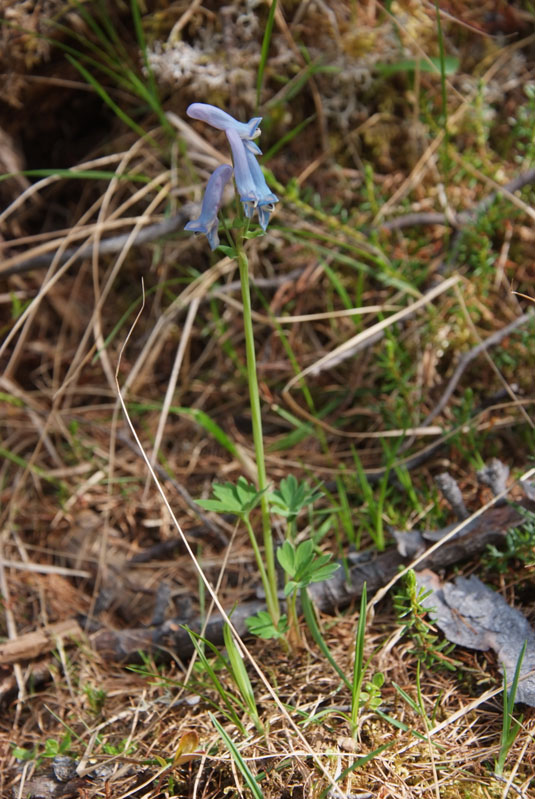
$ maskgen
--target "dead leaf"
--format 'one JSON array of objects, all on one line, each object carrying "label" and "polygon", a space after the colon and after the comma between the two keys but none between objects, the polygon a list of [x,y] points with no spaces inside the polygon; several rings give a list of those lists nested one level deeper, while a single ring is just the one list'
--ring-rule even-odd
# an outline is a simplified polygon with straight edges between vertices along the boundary
[{"label": "dead leaf", "polygon": [[181,737],[174,756],[174,765],[181,765],[202,754],[198,751],[199,739],[197,732],[193,731],[189,731]]},{"label": "dead leaf", "polygon": [[431,617],[449,641],[461,646],[482,651],[491,649],[496,652],[502,668],[506,670],[508,681],[512,680],[523,645],[527,642],[526,649],[521,668],[516,700],[535,707],[535,632],[524,615],[506,602],[499,593],[491,589],[475,576],[467,578],[457,577],[454,582],[442,582],[434,572],[426,570],[416,574],[418,585],[432,591],[423,604],[429,611]]}]

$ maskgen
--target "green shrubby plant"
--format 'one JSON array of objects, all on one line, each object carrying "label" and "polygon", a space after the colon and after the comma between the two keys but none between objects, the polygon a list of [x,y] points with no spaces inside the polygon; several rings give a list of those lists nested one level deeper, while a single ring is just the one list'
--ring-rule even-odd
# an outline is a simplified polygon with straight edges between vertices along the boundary
[{"label": "green shrubby plant", "polygon": [[398,620],[403,626],[403,634],[408,634],[413,642],[412,654],[428,668],[444,668],[454,672],[460,664],[448,656],[455,646],[445,639],[441,640],[431,623],[426,618],[430,609],[424,605],[425,600],[432,592],[423,588],[418,587],[414,570],[409,569],[405,576],[403,584],[394,595],[393,600]]}]

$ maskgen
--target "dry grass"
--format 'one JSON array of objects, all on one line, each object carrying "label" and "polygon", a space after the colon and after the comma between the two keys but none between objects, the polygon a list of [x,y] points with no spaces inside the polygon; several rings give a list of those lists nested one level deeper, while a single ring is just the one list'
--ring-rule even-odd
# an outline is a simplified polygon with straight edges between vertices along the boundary
[{"label": "dry grass", "polygon": [[[22,57],[29,42],[3,28],[4,57],[19,65],[4,88],[1,151],[6,166],[96,168],[116,173],[112,179],[14,178],[1,183],[1,327],[0,591],[4,610],[1,634],[10,641],[57,622],[77,618],[84,630],[81,640],[54,642],[38,656],[0,665],[0,796],[39,796],[36,780],[50,767],[46,759],[16,760],[13,746],[43,752],[46,739],[70,740],[69,751],[81,764],[69,795],[113,797],[217,797],[248,792],[210,720],[214,691],[183,684],[190,659],[171,649],[155,664],[150,653],[144,663],[153,678],[129,670],[94,647],[96,629],[151,631],[157,615],[189,623],[211,600],[180,540],[145,562],[132,560],[150,547],[180,537],[135,445],[120,408],[115,377],[116,368],[132,422],[150,459],[159,438],[160,483],[208,581],[227,610],[255,596],[257,577],[246,535],[227,521],[200,522],[189,498],[208,494],[212,481],[254,475],[236,264],[210,255],[205,242],[180,234],[136,245],[137,233],[199,198],[207,174],[221,159],[220,138],[184,121],[190,100],[215,101],[242,117],[253,114],[259,44],[267,8],[236,2],[223,14],[219,4],[152,3],[145,21],[149,40],[181,34],[185,45],[205,55],[220,83],[214,88],[194,58],[190,74],[162,73],[176,88],[163,90],[164,106],[179,129],[173,142],[149,113],[138,118],[152,137],[142,141],[112,117],[93,127],[82,155],[78,143],[81,123],[60,114],[59,82],[72,81],[71,96],[93,97],[55,49]],[[511,117],[528,104],[523,86],[535,80],[529,6],[451,3],[442,15],[447,50],[458,58],[458,69],[448,77],[449,151],[440,124],[440,77],[422,70],[379,75],[401,59],[439,56],[434,8],[422,2],[392,4],[391,13],[372,0],[366,3],[280,3],[264,84],[265,152],[304,119],[313,117],[303,132],[277,151],[267,164],[281,185],[281,205],[267,235],[248,242],[248,258],[265,300],[255,299],[258,361],[270,479],[276,483],[291,471],[330,482],[346,468],[353,526],[369,547],[362,495],[355,495],[353,445],[370,477],[385,464],[382,444],[406,436],[398,457],[413,455],[442,442],[411,476],[420,510],[400,490],[391,497],[384,521],[411,527],[435,526],[449,515],[434,489],[433,476],[446,468],[458,479],[471,512],[490,499],[473,478],[478,459],[498,455],[514,469],[527,468],[533,442],[533,325],[521,329],[470,363],[446,406],[426,426],[463,354],[521,315],[530,305],[510,289],[533,295],[533,190],[512,191],[474,226],[460,218],[525,169]],[[244,737],[218,713],[267,797],[396,797],[491,798],[532,795],[534,714],[528,709],[507,763],[507,782],[492,776],[501,727],[500,674],[491,655],[456,650],[457,672],[422,670],[422,693],[429,724],[399,697],[394,682],[416,699],[416,664],[387,598],[377,605],[365,637],[370,673],[384,672],[381,709],[406,728],[398,728],[364,708],[356,740],[345,717],[351,697],[312,642],[290,656],[272,642],[246,641],[276,699],[253,667],[248,668],[267,735],[261,737],[246,717]],[[320,621],[334,659],[350,675],[357,611],[353,607]],[[484,577],[532,617],[529,568]],[[51,110],[58,115],[57,138],[64,137],[45,163],[36,145],[40,127],[49,136]],[[278,411],[282,407],[314,426],[301,441],[276,449],[293,428]],[[113,20],[134,58],[138,52],[129,14],[118,11]],[[224,430],[235,448],[229,453],[197,421],[201,411]],[[168,767],[188,731],[196,734],[193,758]],[[347,554],[349,540],[340,522],[323,544]],[[442,213],[444,218],[403,228],[396,217]],[[174,363],[177,381],[168,414],[161,411]],[[387,748],[336,783],[342,772],[386,743]],[[47,252],[49,265],[28,272],[21,264]],[[126,233],[115,252],[99,252],[99,242]],[[280,74],[303,87],[285,101]],[[146,301],[120,360],[121,350],[141,304],[143,278]],[[88,246],[94,255],[77,260],[70,249]],[[139,102],[110,87],[130,111]],[[293,368],[279,332],[282,328],[299,369]],[[237,691],[225,670],[219,675],[231,696]],[[60,3],[42,8],[44,17],[64,11]],[[299,390],[305,379],[316,410]],[[120,174],[143,175],[145,183],[118,178]],[[93,110],[78,110],[89,128]],[[69,17],[89,36],[81,16]],[[18,121],[5,109],[20,106]],[[316,69],[309,70],[302,44]]]}]

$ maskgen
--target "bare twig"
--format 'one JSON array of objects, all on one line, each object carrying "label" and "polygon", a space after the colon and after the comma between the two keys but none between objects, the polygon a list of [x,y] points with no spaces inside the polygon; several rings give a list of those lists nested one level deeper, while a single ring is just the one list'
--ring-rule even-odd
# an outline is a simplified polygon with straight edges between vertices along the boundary
[{"label": "bare twig", "polygon": [[[56,266],[61,266],[71,258],[76,259],[91,258],[97,250],[99,255],[120,252],[127,243],[131,245],[138,245],[153,241],[182,229],[191,214],[191,204],[186,204],[174,216],[147,226],[138,232],[133,241],[129,242],[131,231],[127,233],[105,239],[99,242],[98,246],[92,243],[80,248],[76,247],[67,248],[56,262]],[[17,274],[23,274],[35,269],[49,267],[54,260],[56,253],[44,253],[0,270],[0,279]]]},{"label": "bare twig", "polygon": [[471,210],[461,212],[453,215],[439,212],[426,212],[405,214],[380,223],[380,228],[386,230],[395,230],[410,227],[430,225],[442,225],[459,229],[467,225],[491,207],[496,198],[502,193],[513,193],[527,185],[535,183],[535,169],[531,169],[519,175],[499,189],[492,192],[484,198]]},{"label": "bare twig", "polygon": [[533,311],[529,311],[517,318],[500,330],[497,331],[479,344],[474,347],[460,358],[459,362],[440,400],[421,424],[420,427],[425,427],[431,423],[435,418],[446,406],[464,372],[471,362],[483,352],[494,345],[498,344],[512,332],[535,317]]}]

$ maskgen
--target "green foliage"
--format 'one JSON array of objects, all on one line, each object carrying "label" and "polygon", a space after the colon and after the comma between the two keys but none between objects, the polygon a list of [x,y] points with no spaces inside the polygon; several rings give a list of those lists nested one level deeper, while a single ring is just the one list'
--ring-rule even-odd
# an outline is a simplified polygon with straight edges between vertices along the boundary
[{"label": "green foliage", "polygon": [[453,75],[458,71],[459,65],[459,59],[455,56],[445,56],[445,59],[432,57],[428,59],[403,59],[390,63],[378,63],[376,66],[377,71],[384,77],[400,73],[413,73],[418,71],[423,73]]},{"label": "green foliage", "polygon": [[217,720],[214,715],[210,713],[210,718],[212,722],[229,751],[233,760],[253,795],[254,799],[264,799],[264,795],[259,786],[257,781],[245,761],[242,757],[238,749],[228,734]]},{"label": "green foliage", "polygon": [[[219,650],[211,643],[186,627],[188,633],[197,654],[198,661],[195,665],[192,678],[189,684],[189,689],[199,694],[208,703],[220,712],[245,735],[245,729],[241,716],[248,713],[247,705],[240,697],[228,690],[218,675],[220,671],[229,669],[229,664]],[[215,691],[221,701],[217,702],[210,698],[206,691],[211,689]],[[206,648],[212,652],[213,658],[209,659],[206,654]]]},{"label": "green foliage", "polygon": [[521,165],[523,170],[529,168],[535,161],[535,85],[531,82],[524,85],[524,92],[528,101],[523,104],[519,104],[515,110],[515,116],[509,121],[512,123],[510,135],[508,139],[508,143],[513,146],[516,152],[514,156],[514,160]]},{"label": "green foliage", "polygon": [[272,510],[292,522],[296,519],[300,512],[309,505],[313,504],[322,496],[322,492],[316,489],[311,488],[305,480],[299,483],[295,476],[292,474],[280,481],[280,488],[270,493],[268,497]]},{"label": "green foliage", "polygon": [[[432,715],[429,717],[424,704],[424,699],[421,682],[421,669],[422,663],[419,658],[416,665],[416,692],[417,696],[416,700],[414,699],[394,681],[392,683],[396,691],[415,713],[421,718],[424,723],[426,734],[432,729],[434,720],[440,704],[442,693],[439,694],[434,704]],[[425,735],[413,730],[413,734],[417,737],[423,739],[427,738],[428,742],[438,748],[444,749]]]},{"label": "green foliage", "polygon": [[329,663],[348,689],[351,689],[351,684],[345,672],[340,668],[329,649],[319,627],[313,605],[308,595],[306,588],[303,588],[300,593],[301,604],[305,620],[314,640]]},{"label": "green foliage", "polygon": [[[199,408],[195,408],[179,406],[170,406],[168,410],[170,414],[181,416],[187,416],[197,423],[225,449],[234,457],[239,458],[239,453],[235,444],[219,425],[205,412]],[[155,403],[148,402],[144,403],[128,403],[128,411],[146,412],[151,411],[161,411],[162,407],[162,403]]]},{"label": "green foliage", "polygon": [[262,87],[264,74],[268,57],[276,9],[277,7],[277,0],[272,0],[269,10],[268,17],[265,27],[261,50],[260,58],[257,75],[256,90],[256,101],[257,109],[260,104]]},{"label": "green foliage", "polygon": [[513,710],[516,698],[517,690],[521,667],[527,646],[527,641],[524,641],[523,646],[518,658],[513,679],[510,690],[508,691],[507,673],[504,666],[503,693],[503,710],[502,729],[500,739],[500,748],[498,756],[495,763],[495,772],[498,776],[502,775],[508,754],[520,730],[524,716],[520,716],[518,720],[513,717]]},{"label": "green foliage", "polygon": [[312,583],[328,579],[340,566],[336,563],[329,563],[332,557],[331,553],[316,555],[314,542],[308,539],[296,545],[288,539],[277,549],[277,558],[285,573],[285,584],[284,593],[287,598],[288,620],[288,638],[294,645],[300,645],[301,638],[297,613],[297,601],[298,591],[304,589]]},{"label": "green foliage", "polygon": [[97,688],[89,684],[85,684],[83,687],[83,691],[87,698],[90,707],[93,713],[100,714],[102,710],[107,697],[107,694],[105,690]]},{"label": "green foliage", "polygon": [[246,618],[246,624],[250,633],[264,639],[279,639],[284,638],[288,630],[288,625],[287,614],[282,614],[276,627],[267,611],[259,611],[256,615]]},{"label": "green foliage", "polygon": [[410,569],[405,576],[403,585],[394,596],[393,601],[398,620],[403,626],[403,635],[408,634],[413,642],[412,654],[428,668],[443,668],[454,672],[461,664],[448,656],[455,646],[444,639],[441,641],[433,626],[425,618],[430,610],[423,605],[425,599],[432,593],[424,588],[418,588],[414,571]]},{"label": "green foliage", "polygon": [[[120,119],[140,136],[146,136],[146,131],[132,117],[149,109],[157,116],[162,127],[171,137],[175,135],[174,129],[167,119],[159,98],[156,84],[148,62],[146,46],[139,7],[137,0],[131,0],[132,17],[138,46],[142,54],[146,77],[137,63],[133,61],[119,34],[115,29],[106,4],[100,1],[91,4],[89,11],[83,3],[74,0],[74,5],[91,32],[91,36],[82,35],[72,28],[56,21],[52,22],[53,26],[63,34],[64,40],[50,40],[52,44],[62,49],[69,61],[115,114]],[[127,112],[113,100],[110,93],[96,76],[96,72],[105,76],[110,84],[130,94],[138,105],[140,99],[144,107],[135,109],[133,102],[131,114]]]},{"label": "green foliage", "polygon": [[351,689],[351,712],[350,719],[352,736],[358,735],[358,719],[360,711],[364,707],[370,710],[376,710],[382,702],[381,691],[385,678],[382,672],[375,673],[370,680],[364,683],[364,678],[371,662],[371,657],[364,663],[364,646],[366,625],[367,597],[366,583],[364,583],[361,599],[359,617],[356,630],[353,669],[353,675]]},{"label": "green foliage", "polygon": [[482,560],[486,569],[504,574],[514,565],[519,563],[529,567],[535,566],[535,513],[518,506],[518,511],[524,518],[524,522],[517,527],[509,529],[505,538],[505,546],[502,550],[493,545],[487,545],[487,551]]},{"label": "green foliage", "polygon": [[228,482],[222,484],[214,483],[212,489],[215,499],[205,499],[197,500],[197,502],[203,509],[219,513],[231,513],[235,514],[242,519],[249,516],[250,512],[259,505],[264,491],[258,491],[253,484],[249,483],[243,476],[240,476],[235,484]]},{"label": "green foliage", "polygon": [[102,750],[106,755],[115,756],[121,755],[126,756],[132,755],[136,752],[137,746],[135,742],[126,737],[121,739],[116,743],[107,742],[102,740],[101,745]]},{"label": "green foliage", "polygon": [[14,322],[19,318],[30,304],[32,299],[21,300],[18,296],[16,292],[12,291],[10,294],[11,298],[11,318]]},{"label": "green foliage", "polygon": [[340,566],[336,563],[329,563],[332,557],[332,553],[317,555],[313,541],[307,539],[296,546],[287,539],[277,550],[277,558],[287,577],[284,592],[286,596],[315,582],[320,582],[329,578]]},{"label": "green foliage", "polygon": [[[352,447],[353,458],[355,466],[358,485],[363,497],[363,511],[361,520],[377,549],[382,552],[385,547],[384,516],[386,501],[392,490],[389,481],[390,473],[395,461],[398,446],[389,448],[383,441],[383,448],[386,457],[383,473],[375,486],[371,484],[362,465],[356,449]],[[360,547],[360,535],[354,545]]]},{"label": "green foliage", "polygon": [[12,747],[12,754],[16,759],[24,761],[35,760],[39,764],[45,759],[51,759],[59,755],[71,755],[75,754],[72,748],[72,738],[71,733],[67,730],[59,740],[54,738],[46,738],[42,752],[38,746],[31,749],[16,746]]},{"label": "green foliage", "polygon": [[229,669],[245,706],[251,719],[260,733],[264,735],[264,729],[259,716],[252,686],[239,648],[228,624],[225,624],[223,630],[224,640],[229,660]]},{"label": "green foliage", "polygon": [[460,404],[452,408],[455,421],[455,426],[458,430],[457,434],[452,437],[453,441],[461,454],[468,462],[472,464],[475,470],[480,469],[484,466],[484,461],[480,453],[482,445],[484,441],[484,436],[476,431],[474,421],[474,412],[475,398],[473,389],[468,386],[465,390]]}]

